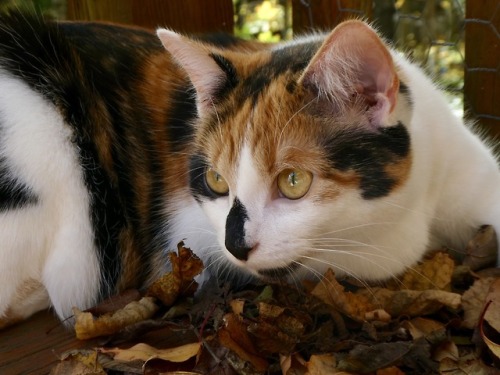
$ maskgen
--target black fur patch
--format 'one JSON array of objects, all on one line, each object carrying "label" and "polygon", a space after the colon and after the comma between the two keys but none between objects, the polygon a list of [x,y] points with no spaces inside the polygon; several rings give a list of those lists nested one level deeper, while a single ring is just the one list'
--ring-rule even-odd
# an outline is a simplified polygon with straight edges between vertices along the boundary
[{"label": "black fur patch", "polygon": [[288,82],[286,86],[286,90],[290,93],[293,94],[297,87],[297,82],[292,80],[293,81]]},{"label": "black fur patch", "polygon": [[259,67],[249,76],[242,82],[241,93],[238,94],[242,101],[251,98],[255,104],[260,94],[269,84],[279,76],[287,72],[296,73],[305,69],[314,55],[319,45],[311,44],[305,45],[294,45],[278,49],[272,51],[270,61]]},{"label": "black fur patch", "polygon": [[233,64],[223,56],[211,52],[210,56],[217,64],[226,75],[226,79],[220,87],[218,88],[216,93],[214,93],[214,97],[219,100],[223,100],[226,95],[238,85],[239,79],[235,68]]},{"label": "black fur patch", "polygon": [[11,210],[22,208],[28,205],[37,204],[38,199],[29,187],[17,181],[10,176],[5,158],[0,158],[0,211]]},{"label": "black fur patch", "polygon": [[358,132],[344,132],[327,141],[324,146],[328,151],[330,161],[333,168],[343,171],[354,170],[360,177],[360,187],[363,199],[373,199],[387,196],[397,182],[386,172],[385,166],[399,162],[410,153],[410,136],[406,128],[401,122],[394,126],[383,128],[378,133]]},{"label": "black fur patch", "polygon": [[195,153],[190,160],[189,167],[190,187],[192,194],[199,203],[203,197],[212,200],[219,198],[220,196],[214,193],[207,185],[206,181],[205,174],[209,166],[204,156],[200,154]]},{"label": "black fur patch", "polygon": [[194,87],[189,86],[184,89],[176,90],[171,100],[173,106],[172,110],[169,114],[167,127],[169,136],[169,140],[172,146],[172,151],[177,152],[181,152],[185,147],[187,143],[191,140],[194,133],[192,122],[197,116],[197,109],[195,99],[195,92]]},{"label": "black fur patch", "polygon": [[241,260],[247,260],[251,248],[246,244],[244,227],[245,223],[248,219],[248,215],[245,206],[236,198],[230,211],[227,217],[225,239],[225,245],[228,251],[238,259]]},{"label": "black fur patch", "polygon": [[413,101],[411,91],[407,85],[401,81],[400,82],[399,89],[399,93],[405,96],[411,105]]}]

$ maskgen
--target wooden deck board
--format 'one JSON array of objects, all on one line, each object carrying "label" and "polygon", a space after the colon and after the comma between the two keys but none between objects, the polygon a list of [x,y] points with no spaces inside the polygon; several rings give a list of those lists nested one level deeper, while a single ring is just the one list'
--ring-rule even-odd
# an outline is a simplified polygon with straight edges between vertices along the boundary
[{"label": "wooden deck board", "polygon": [[5,375],[32,374],[48,374],[52,368],[59,360],[60,355],[68,350],[86,347],[91,347],[93,343],[77,340],[74,335],[74,332],[63,326],[51,311],[43,311],[35,315],[26,321],[0,331],[0,374]]}]

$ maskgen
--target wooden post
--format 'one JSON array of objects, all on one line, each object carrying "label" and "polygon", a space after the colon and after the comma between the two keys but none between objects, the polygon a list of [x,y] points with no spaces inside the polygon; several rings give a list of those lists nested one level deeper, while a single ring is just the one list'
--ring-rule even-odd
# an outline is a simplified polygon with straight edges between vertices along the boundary
[{"label": "wooden post", "polygon": [[168,27],[176,31],[188,33],[221,32],[232,33],[234,24],[233,5],[231,0],[150,0],[67,0],[67,18],[73,20],[106,21],[136,25],[154,29],[160,26]]},{"label": "wooden post", "polygon": [[491,135],[500,136],[500,3],[496,0],[467,0],[466,5],[465,44],[465,63],[464,94],[465,108],[480,125],[488,130]]},{"label": "wooden post", "polygon": [[373,0],[342,0],[338,1],[334,0],[292,0],[292,9],[293,27],[294,33],[301,33],[313,30],[329,30],[342,21],[353,18],[371,19]]}]

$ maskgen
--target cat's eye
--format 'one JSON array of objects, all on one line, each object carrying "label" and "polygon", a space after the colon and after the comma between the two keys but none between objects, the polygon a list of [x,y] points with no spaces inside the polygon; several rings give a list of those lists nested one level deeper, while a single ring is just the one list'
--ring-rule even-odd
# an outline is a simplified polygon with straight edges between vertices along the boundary
[{"label": "cat's eye", "polygon": [[227,183],[223,177],[217,172],[211,168],[209,168],[208,170],[207,168],[205,179],[206,177],[206,182],[208,186],[215,194],[220,195],[226,195],[229,191],[229,187]]},{"label": "cat's eye", "polygon": [[280,193],[285,197],[289,199],[297,199],[301,198],[308,192],[310,187],[312,183],[313,177],[312,173],[299,169],[284,169],[278,176],[277,182]]}]

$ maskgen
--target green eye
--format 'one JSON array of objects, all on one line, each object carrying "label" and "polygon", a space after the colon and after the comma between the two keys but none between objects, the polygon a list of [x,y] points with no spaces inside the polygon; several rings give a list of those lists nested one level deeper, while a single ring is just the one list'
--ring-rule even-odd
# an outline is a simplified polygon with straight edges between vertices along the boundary
[{"label": "green eye", "polygon": [[208,186],[215,194],[220,195],[226,195],[229,191],[229,187],[227,183],[223,177],[217,172],[210,168],[206,171],[206,177],[205,175],[206,182]]},{"label": "green eye", "polygon": [[278,176],[277,182],[280,193],[285,197],[289,199],[297,199],[301,198],[308,192],[310,187],[312,183],[313,176],[310,172],[298,169],[284,169]]}]

